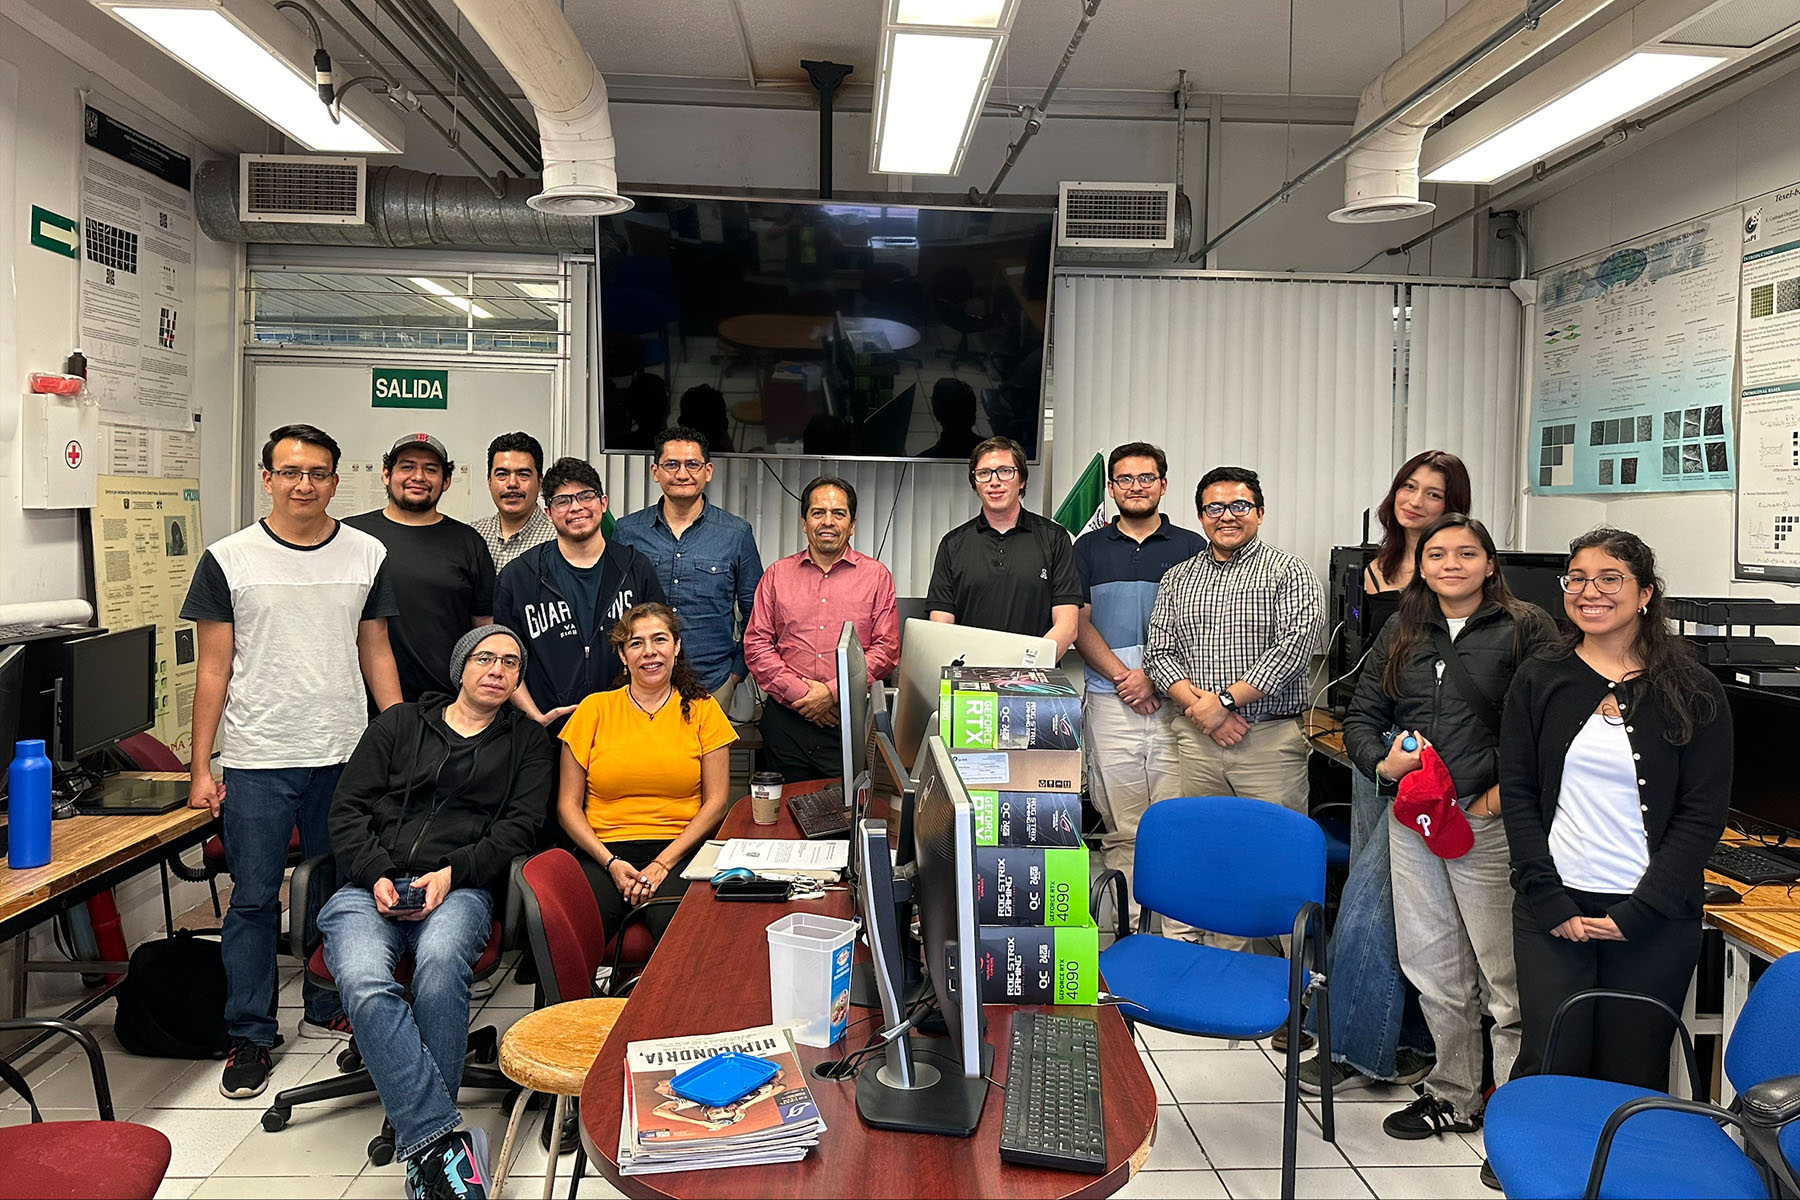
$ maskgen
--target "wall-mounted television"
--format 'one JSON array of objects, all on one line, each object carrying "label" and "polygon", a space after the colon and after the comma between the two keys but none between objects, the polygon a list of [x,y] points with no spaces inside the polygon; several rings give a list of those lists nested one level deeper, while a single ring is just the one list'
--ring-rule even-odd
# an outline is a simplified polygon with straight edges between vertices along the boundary
[{"label": "wall-mounted television", "polygon": [[633,211],[596,221],[604,447],[608,453],[645,453],[658,429],[678,423],[700,429],[721,453],[887,459],[965,459],[975,442],[992,434],[1014,437],[1036,458],[1041,424],[1048,295],[1054,233],[1053,211],[639,196]]}]

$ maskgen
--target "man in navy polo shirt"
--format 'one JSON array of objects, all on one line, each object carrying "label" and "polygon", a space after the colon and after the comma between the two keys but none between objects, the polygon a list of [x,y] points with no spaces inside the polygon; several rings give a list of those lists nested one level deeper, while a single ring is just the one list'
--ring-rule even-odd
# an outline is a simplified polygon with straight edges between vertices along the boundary
[{"label": "man in navy polo shirt", "polygon": [[1075,565],[1086,596],[1079,613],[1076,645],[1086,664],[1083,746],[1087,748],[1090,788],[1108,828],[1101,841],[1105,865],[1131,876],[1137,824],[1152,801],[1178,794],[1179,772],[1172,722],[1176,708],[1163,698],[1141,668],[1146,632],[1159,581],[1167,570],[1207,549],[1205,537],[1173,524],[1158,508],[1167,488],[1167,456],[1156,446],[1136,441],[1116,447],[1107,458],[1107,491],[1119,513],[1108,526],[1086,533],[1073,544]]}]

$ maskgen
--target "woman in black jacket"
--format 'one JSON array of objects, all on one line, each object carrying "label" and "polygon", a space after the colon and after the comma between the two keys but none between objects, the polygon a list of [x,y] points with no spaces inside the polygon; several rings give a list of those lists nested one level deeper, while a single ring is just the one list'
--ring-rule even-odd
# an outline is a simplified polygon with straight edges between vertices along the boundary
[{"label": "woman in black jacket", "polygon": [[1554,1064],[1542,1061],[1549,1025],[1561,1002],[1580,990],[1599,987],[1649,994],[1679,1011],[1699,953],[1704,865],[1723,830],[1731,788],[1733,744],[1729,712],[1721,686],[1668,630],[1651,549],[1632,533],[1602,527],[1571,542],[1564,608],[1577,630],[1558,652],[1521,668],[1507,699],[1501,743],[1501,780],[1512,859],[1516,952],[1524,1013],[1524,1042],[1515,1075],[1547,1070],[1666,1089],[1669,1019],[1645,1005],[1611,1001],[1590,1002],[1563,1020]]},{"label": "woman in black jacket", "polygon": [[[1495,545],[1482,523],[1461,514],[1446,514],[1422,533],[1415,554],[1414,571],[1394,618],[1382,627],[1344,723],[1346,748],[1359,769],[1386,791],[1421,766],[1425,749],[1435,749],[1450,777],[1456,806],[1472,830],[1472,845],[1457,858],[1441,858],[1442,829],[1433,843],[1389,810],[1387,824],[1400,966],[1419,991],[1423,1013],[1438,1051],[1420,1099],[1385,1118],[1388,1135],[1409,1140],[1478,1129],[1482,1099],[1482,1015],[1493,1018],[1494,1076],[1506,1079],[1519,1045],[1519,1014],[1510,923],[1506,833],[1500,819],[1496,780],[1500,706],[1517,666],[1537,649],[1554,643],[1554,628],[1546,613],[1513,597],[1499,571]],[[1389,747],[1382,734],[1396,727],[1403,732]],[[1407,735],[1419,742],[1413,751],[1403,746]]]}]

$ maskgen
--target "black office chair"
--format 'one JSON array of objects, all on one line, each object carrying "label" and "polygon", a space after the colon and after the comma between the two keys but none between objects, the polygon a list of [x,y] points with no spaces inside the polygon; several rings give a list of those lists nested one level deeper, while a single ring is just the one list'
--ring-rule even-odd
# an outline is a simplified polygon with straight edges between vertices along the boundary
[{"label": "black office chair", "polygon": [[939,350],[939,356],[948,360],[952,370],[966,362],[984,368],[988,367],[990,356],[971,347],[971,335],[986,332],[996,327],[996,318],[990,314],[975,314],[969,307],[975,297],[976,289],[973,273],[966,266],[956,265],[941,269],[932,276],[933,307],[935,318],[961,336],[955,349]]}]

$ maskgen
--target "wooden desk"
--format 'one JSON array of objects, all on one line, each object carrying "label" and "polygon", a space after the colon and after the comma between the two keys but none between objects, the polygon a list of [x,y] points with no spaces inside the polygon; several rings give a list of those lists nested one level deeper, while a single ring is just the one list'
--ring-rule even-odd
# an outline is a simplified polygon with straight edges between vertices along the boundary
[{"label": "wooden desk", "polygon": [[[1727,1044],[1750,991],[1753,959],[1771,962],[1785,954],[1800,951],[1800,900],[1788,900],[1786,886],[1764,885],[1746,892],[1744,900],[1737,904],[1710,906],[1704,910],[1704,923],[1720,932],[1724,940],[1723,989],[1718,1028],[1722,1046]],[[1718,1081],[1721,1104],[1729,1104],[1736,1092],[1721,1070]],[[1699,1032],[1708,1032],[1706,1021]]]},{"label": "wooden desk", "polygon": [[1302,729],[1313,749],[1333,760],[1354,769],[1345,748],[1342,721],[1327,708],[1311,708],[1303,712],[1300,720]]},{"label": "wooden desk", "polygon": [[[720,338],[747,349],[815,355],[823,350],[825,337],[833,330],[833,317],[795,314],[744,314],[720,321],[717,332]],[[881,334],[886,340],[888,351],[898,352],[916,346],[922,337],[918,329],[897,321],[870,317],[845,317],[842,322],[847,333]]]},{"label": "wooden desk", "polygon": [[[854,908],[847,892],[828,892],[824,900],[792,905],[716,902],[706,884],[695,884],[688,892],[587,1079],[580,1106],[582,1133],[590,1157],[610,1183],[632,1197],[1048,1197],[1109,1195],[1122,1187],[1148,1155],[1156,1119],[1155,1093],[1117,1010],[1057,1009],[1099,1017],[1109,1172],[1098,1176],[1014,1166],[1000,1161],[998,1150],[1003,1095],[990,1087],[977,1133],[965,1139],[874,1130],[863,1125],[856,1111],[855,1083],[808,1079],[827,1129],[819,1146],[801,1163],[623,1177],[617,1167],[625,1045],[633,1040],[739,1029],[771,1021],[766,926],[790,911],[806,911],[847,918]],[[719,836],[799,837],[786,808],[776,826],[752,826],[747,798],[735,805]],[[864,1044],[873,1022],[855,1024],[865,1015],[858,1009],[849,1036],[831,1049],[799,1048],[800,1061],[807,1069]],[[986,1009],[989,1042],[1005,1053],[1013,1007],[989,1005]]]}]

